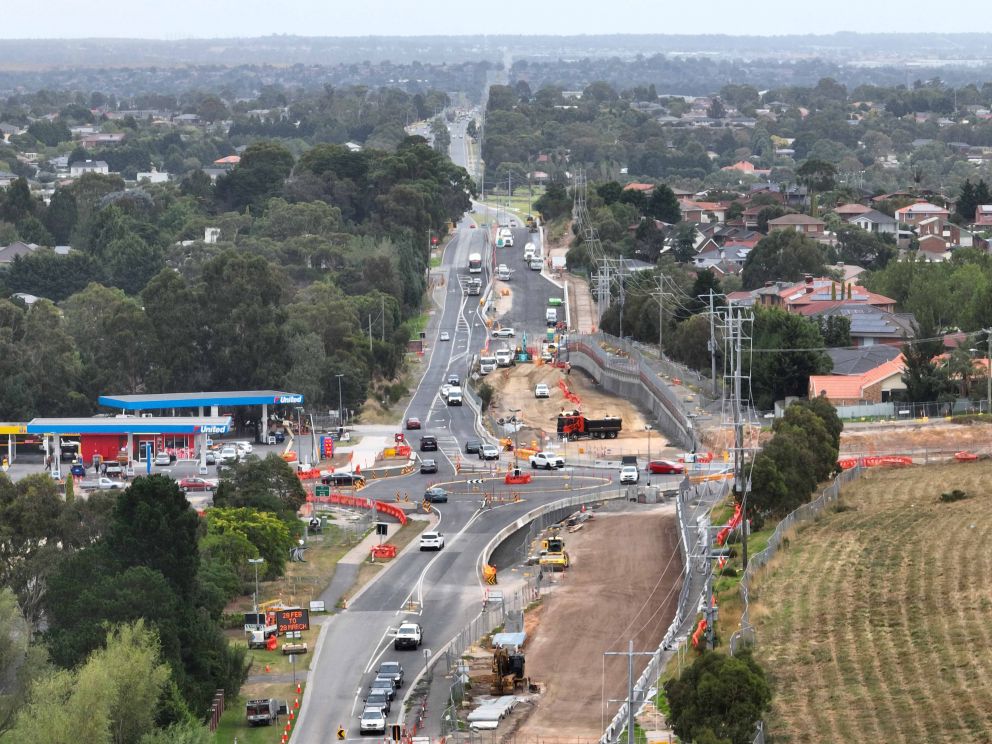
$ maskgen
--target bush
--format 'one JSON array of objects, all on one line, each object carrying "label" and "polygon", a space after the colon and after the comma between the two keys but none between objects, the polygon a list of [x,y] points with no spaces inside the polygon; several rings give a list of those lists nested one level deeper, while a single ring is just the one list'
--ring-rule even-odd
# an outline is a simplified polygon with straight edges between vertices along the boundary
[{"label": "bush", "polygon": [[478,388],[478,393],[480,398],[482,410],[484,411],[488,409],[491,404],[495,392],[493,387],[484,381]]},{"label": "bush", "polygon": [[949,492],[942,493],[939,500],[944,503],[949,503],[963,500],[971,497],[967,493],[959,489],[955,489]]}]

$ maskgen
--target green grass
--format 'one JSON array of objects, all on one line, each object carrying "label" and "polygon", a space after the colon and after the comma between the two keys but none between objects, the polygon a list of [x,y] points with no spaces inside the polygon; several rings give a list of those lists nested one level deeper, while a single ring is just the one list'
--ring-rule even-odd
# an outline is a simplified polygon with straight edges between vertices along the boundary
[{"label": "green grass", "polygon": [[416,338],[419,334],[425,330],[429,321],[429,315],[425,312],[411,318],[407,322],[411,329],[411,338]]},{"label": "green grass", "polygon": [[[279,744],[288,717],[281,717],[279,723],[268,726],[249,726],[245,718],[245,705],[248,698],[240,696],[236,700],[228,702],[214,736],[215,744],[231,744],[237,738],[238,744]],[[301,697],[296,695],[295,690],[290,683],[270,685],[264,690],[259,691],[259,698],[270,697],[287,701],[291,708],[296,697]]]},{"label": "green grass", "polygon": [[440,268],[442,264],[442,257],[439,255],[432,255],[429,262],[430,268]]}]

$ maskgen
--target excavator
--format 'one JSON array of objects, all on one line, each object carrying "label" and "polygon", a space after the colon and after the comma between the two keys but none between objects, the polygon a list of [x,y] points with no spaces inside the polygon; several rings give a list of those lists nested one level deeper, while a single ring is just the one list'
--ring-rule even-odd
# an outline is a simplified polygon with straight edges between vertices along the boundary
[{"label": "excavator", "polygon": [[291,421],[287,419],[283,419],[281,422],[286,434],[284,450],[281,457],[284,461],[291,462],[295,461],[297,458],[296,454],[293,450],[294,438],[293,429],[293,425]]},{"label": "excavator", "polygon": [[560,532],[558,528],[553,528],[548,537],[542,540],[539,561],[539,565],[543,567],[548,567],[551,571],[566,570],[570,564],[569,556],[564,547],[564,539],[560,536]]}]

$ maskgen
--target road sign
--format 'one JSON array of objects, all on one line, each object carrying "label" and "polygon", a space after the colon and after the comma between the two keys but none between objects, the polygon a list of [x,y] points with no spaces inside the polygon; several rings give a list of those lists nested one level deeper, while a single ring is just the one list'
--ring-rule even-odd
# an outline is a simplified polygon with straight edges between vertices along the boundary
[{"label": "road sign", "polygon": [[468,479],[465,483],[476,485],[482,484],[484,481],[484,479]]},{"label": "road sign", "polygon": [[387,523],[378,522],[376,525],[376,535],[388,535],[388,527]]},{"label": "road sign", "polygon": [[343,727],[339,726],[337,730],[337,739],[340,740],[344,740],[346,737],[346,731]]},{"label": "road sign", "polygon": [[427,500],[425,499],[422,503],[422,507],[424,512],[430,512],[431,510],[431,503]]},{"label": "road sign", "polygon": [[325,498],[330,496],[330,485],[316,485],[315,488],[315,497],[323,497]]},{"label": "road sign", "polygon": [[402,730],[401,726],[398,724],[391,724],[391,737],[393,741],[401,741]]}]

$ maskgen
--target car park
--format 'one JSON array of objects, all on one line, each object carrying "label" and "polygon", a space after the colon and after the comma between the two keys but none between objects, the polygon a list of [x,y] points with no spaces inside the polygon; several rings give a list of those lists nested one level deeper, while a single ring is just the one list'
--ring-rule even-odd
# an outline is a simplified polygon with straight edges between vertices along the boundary
[{"label": "car park", "polygon": [[550,398],[550,391],[548,385],[544,383],[540,383],[535,386],[534,394],[536,398]]},{"label": "car park", "polygon": [[154,461],[154,466],[167,466],[171,464],[171,458],[168,452],[163,450],[158,452],[155,456]]},{"label": "car park", "polygon": [[438,466],[436,460],[432,459],[425,459],[421,461],[420,468],[420,474],[434,474],[438,473]]},{"label": "car park", "polygon": [[483,443],[479,440],[475,439],[466,440],[464,448],[466,454],[477,454],[482,446]]},{"label": "car park", "polygon": [[419,419],[415,417],[411,417],[406,419],[405,426],[406,430],[417,430],[421,429],[421,423]]},{"label": "car park", "polygon": [[507,328],[502,328],[492,331],[492,337],[497,338],[511,338],[515,336],[515,332],[513,328],[509,327]]},{"label": "car park", "polygon": [[542,468],[550,470],[551,469],[563,468],[565,465],[565,461],[563,457],[549,452],[537,452],[529,458],[530,465],[532,469]]},{"label": "car park", "polygon": [[377,677],[392,677],[396,688],[402,687],[404,678],[404,671],[402,665],[397,661],[387,661],[381,663],[376,674]]},{"label": "car park", "polygon": [[391,710],[391,702],[389,696],[384,692],[379,690],[369,693],[365,700],[365,710],[376,709],[380,710],[384,715],[388,716]]},{"label": "car park", "polygon": [[436,436],[424,434],[420,440],[420,452],[433,451],[438,451],[438,444]]},{"label": "car park", "polygon": [[384,734],[386,729],[386,717],[380,708],[367,708],[362,711],[360,722],[360,734]]},{"label": "car park", "polygon": [[620,484],[636,484],[639,479],[639,472],[637,467],[632,465],[627,465],[620,469]]},{"label": "car park", "polygon": [[448,332],[446,331],[442,331],[439,336],[439,340],[443,342],[450,341],[450,336]]},{"label": "car park", "polygon": [[649,462],[648,467],[648,471],[652,474],[683,474],[684,470],[684,466],[679,463],[674,463],[663,460],[654,460]]},{"label": "car park", "polygon": [[484,460],[499,460],[499,449],[495,445],[489,444],[483,444],[479,450],[479,459]]},{"label": "car park", "polygon": [[422,551],[433,550],[441,550],[444,546],[444,539],[443,534],[436,532],[424,532],[421,536],[419,549]]},{"label": "car park", "polygon": [[444,489],[438,486],[434,486],[427,489],[424,494],[424,501],[431,503],[447,503],[448,499],[448,492]]},{"label": "car park", "polygon": [[197,477],[182,478],[178,483],[179,487],[184,493],[195,492],[204,492],[214,490],[214,484],[210,481]]}]

